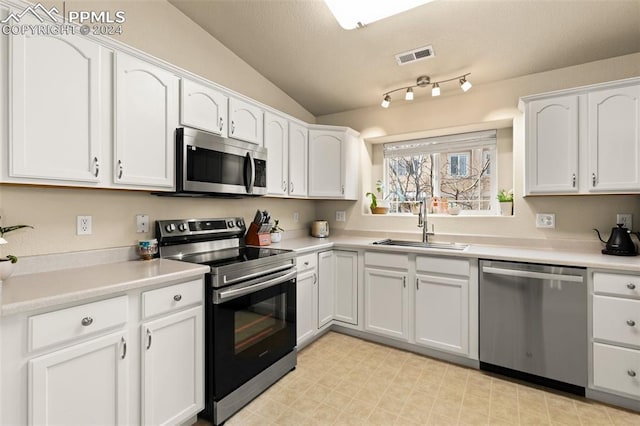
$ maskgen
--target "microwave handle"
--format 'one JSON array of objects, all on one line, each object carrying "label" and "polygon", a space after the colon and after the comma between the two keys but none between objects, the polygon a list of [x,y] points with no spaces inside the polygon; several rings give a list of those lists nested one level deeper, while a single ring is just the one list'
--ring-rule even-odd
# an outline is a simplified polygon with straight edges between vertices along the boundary
[{"label": "microwave handle", "polygon": [[[255,180],[255,162],[251,152],[247,152],[245,159],[245,186],[247,193],[251,194],[253,191]],[[249,164],[250,168],[249,167],[250,172],[248,172],[247,163]]]}]

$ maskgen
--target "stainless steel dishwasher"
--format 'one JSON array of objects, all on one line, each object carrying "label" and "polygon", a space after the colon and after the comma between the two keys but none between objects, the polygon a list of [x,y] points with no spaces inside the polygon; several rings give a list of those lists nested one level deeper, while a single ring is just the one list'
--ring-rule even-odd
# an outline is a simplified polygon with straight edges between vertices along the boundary
[{"label": "stainless steel dishwasher", "polygon": [[487,260],[480,260],[479,316],[480,369],[486,370],[538,383],[583,396],[587,380],[587,297],[586,270],[581,268]]}]

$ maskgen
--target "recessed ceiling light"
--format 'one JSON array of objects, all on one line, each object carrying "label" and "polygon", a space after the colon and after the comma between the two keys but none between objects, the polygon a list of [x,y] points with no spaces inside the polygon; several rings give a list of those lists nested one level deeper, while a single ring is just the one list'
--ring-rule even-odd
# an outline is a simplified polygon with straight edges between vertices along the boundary
[{"label": "recessed ceiling light", "polygon": [[324,0],[330,10],[336,18],[341,27],[348,30],[363,27],[368,24],[397,14],[427,3],[433,0]]}]

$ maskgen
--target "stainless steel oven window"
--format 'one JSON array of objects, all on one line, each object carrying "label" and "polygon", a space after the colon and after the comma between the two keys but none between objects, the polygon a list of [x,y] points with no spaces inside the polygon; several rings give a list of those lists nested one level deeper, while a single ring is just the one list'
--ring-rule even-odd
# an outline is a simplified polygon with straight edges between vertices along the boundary
[{"label": "stainless steel oven window", "polygon": [[280,294],[247,307],[246,309],[240,310],[235,312],[234,325],[234,351],[236,355],[277,333],[286,327],[286,294]]}]

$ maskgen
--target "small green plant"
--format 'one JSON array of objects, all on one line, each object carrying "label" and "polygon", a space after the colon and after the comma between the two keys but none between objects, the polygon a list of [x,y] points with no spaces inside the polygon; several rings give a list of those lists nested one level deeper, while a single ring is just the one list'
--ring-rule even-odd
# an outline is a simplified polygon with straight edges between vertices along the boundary
[{"label": "small green plant", "polygon": [[377,195],[371,192],[368,192],[364,195],[370,197],[371,200],[370,207],[373,211],[378,205],[378,197],[383,197],[384,193],[384,182],[380,179],[379,178],[376,182],[376,192],[380,195]]},{"label": "small green plant", "polygon": [[[34,228],[29,225],[13,225],[6,227],[0,227],[0,244],[7,244],[7,242],[4,238],[4,234],[23,228]],[[15,255],[8,255],[4,258],[0,258],[0,261],[4,262],[5,261],[9,261],[12,263],[16,263],[18,259]]]},{"label": "small green plant", "polygon": [[499,202],[512,202],[513,200],[513,189],[507,191],[503,189],[498,193],[497,199],[498,197]]},{"label": "small green plant", "polygon": [[282,232],[285,230],[279,226],[279,220],[277,219],[276,218],[270,232],[273,233]]}]

